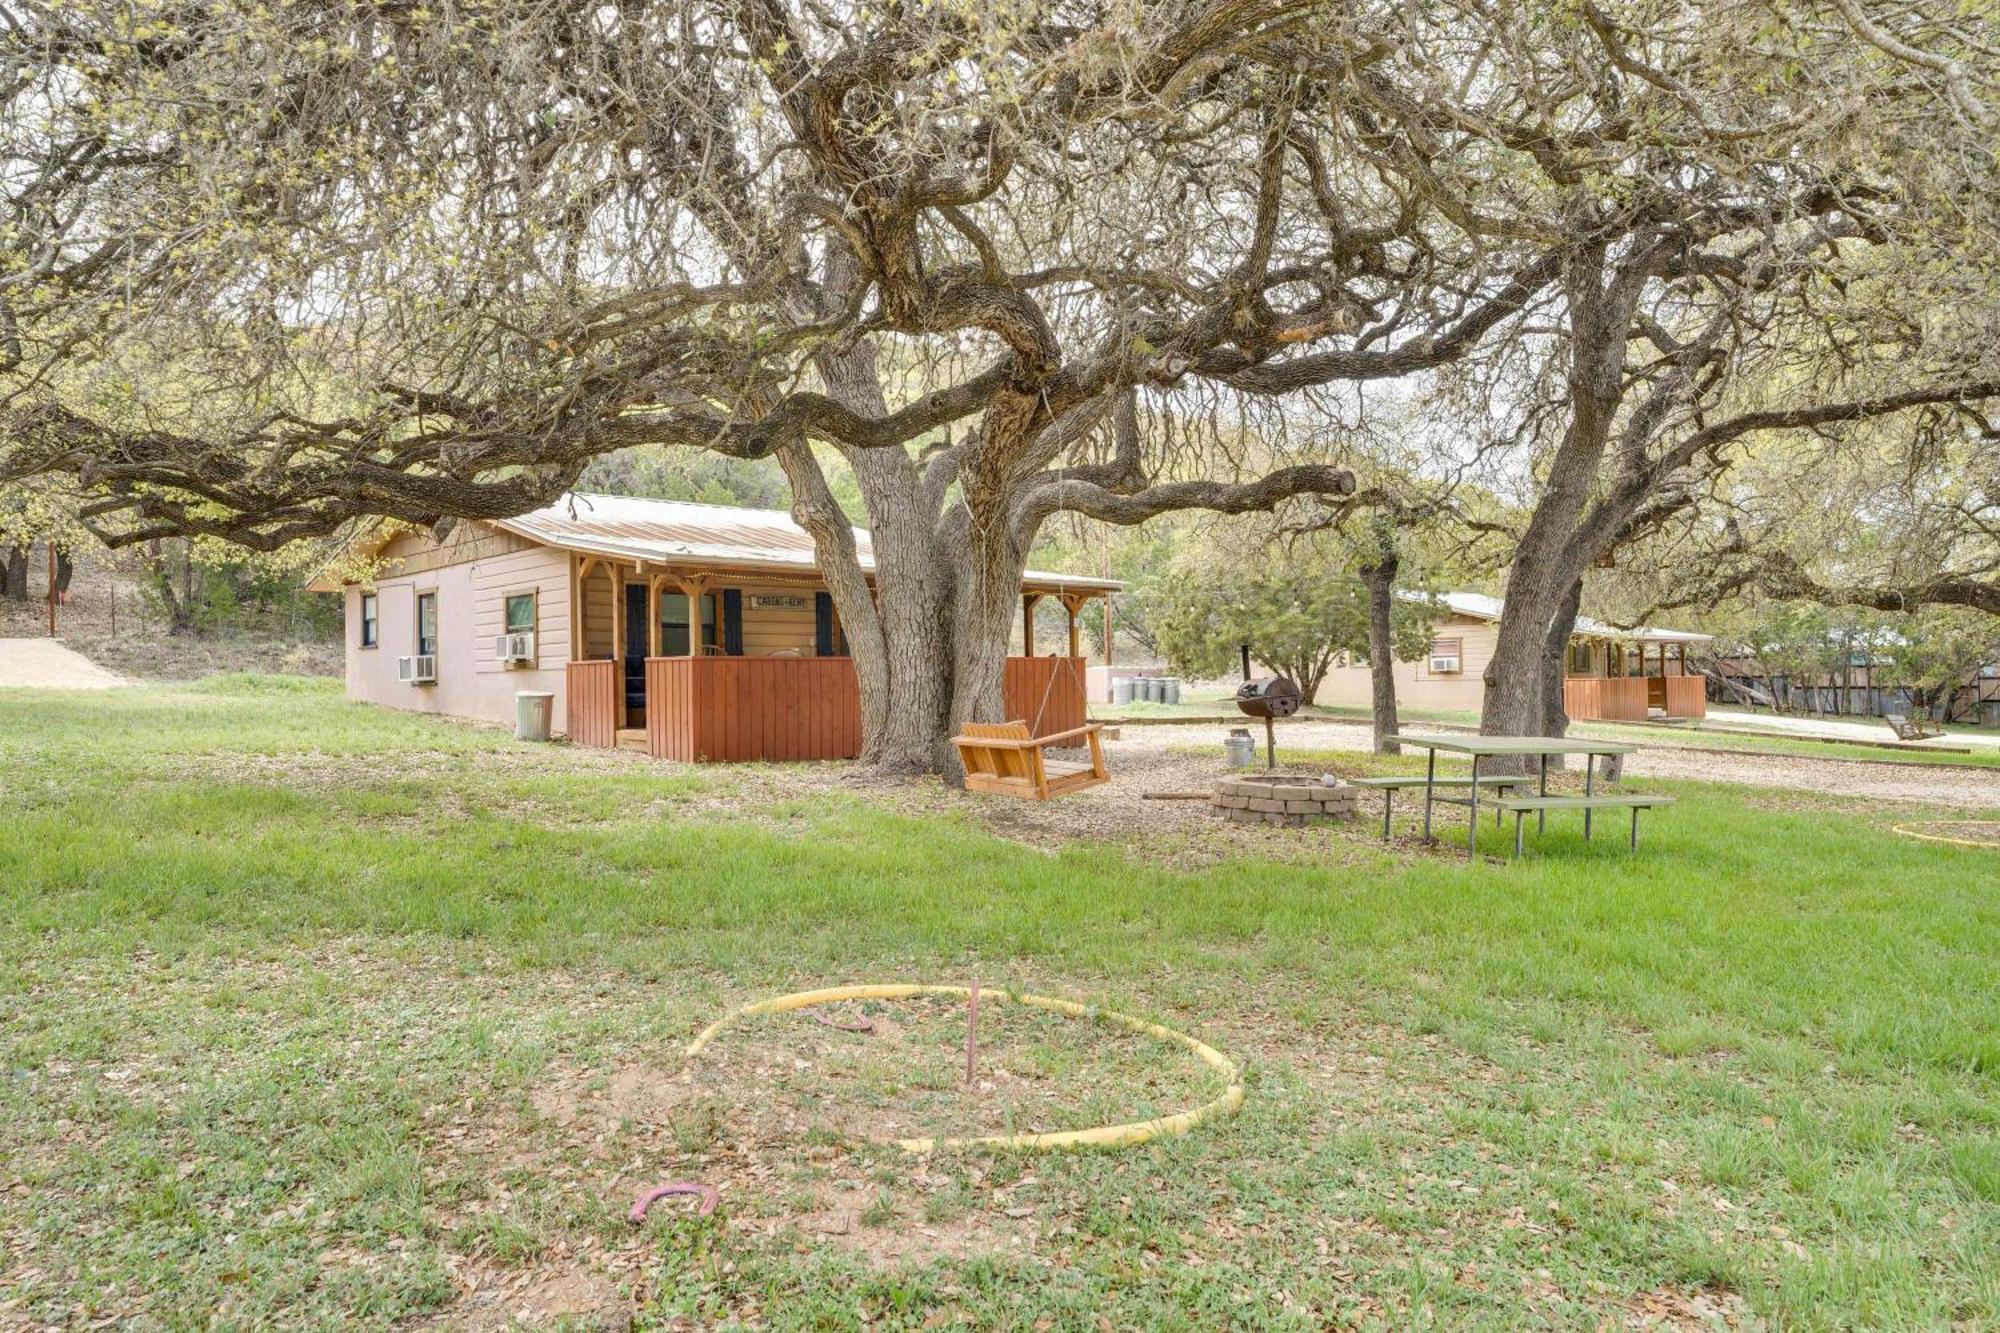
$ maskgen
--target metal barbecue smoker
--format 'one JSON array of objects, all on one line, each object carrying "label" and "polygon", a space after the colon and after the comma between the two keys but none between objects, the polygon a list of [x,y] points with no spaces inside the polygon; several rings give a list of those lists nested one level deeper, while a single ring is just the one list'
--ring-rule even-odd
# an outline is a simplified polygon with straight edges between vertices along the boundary
[{"label": "metal barbecue smoker", "polygon": [[1281,676],[1253,678],[1251,674],[1250,644],[1240,645],[1243,681],[1235,695],[1235,701],[1242,714],[1263,719],[1266,735],[1267,769],[1275,768],[1275,745],[1274,720],[1294,715],[1302,705],[1302,692],[1291,679]]}]

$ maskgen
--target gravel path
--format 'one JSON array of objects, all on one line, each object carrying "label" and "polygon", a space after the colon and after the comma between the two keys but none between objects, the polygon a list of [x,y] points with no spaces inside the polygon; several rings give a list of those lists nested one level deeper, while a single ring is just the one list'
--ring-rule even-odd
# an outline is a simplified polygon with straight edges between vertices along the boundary
[{"label": "gravel path", "polygon": [[[1977,809],[2000,808],[2000,770],[1955,766],[1909,766],[1812,757],[1682,750],[1661,746],[1644,747],[1626,759],[1626,773],[1632,777],[1654,776],[1728,782],[1842,796],[1938,804]],[[1222,771],[1222,742],[1230,727],[1201,725],[1126,726],[1119,741],[1111,744],[1107,760],[1115,771],[1124,759],[1128,768],[1144,770],[1160,759],[1185,760],[1170,751],[1194,746],[1216,756],[1211,768]],[[1282,765],[1287,749],[1367,751],[1371,742],[1366,726],[1324,722],[1288,722],[1278,727],[1278,755]]]},{"label": "gravel path", "polygon": [[0,688],[17,687],[83,690],[114,688],[128,684],[125,679],[101,667],[58,641],[46,638],[0,638]]},{"label": "gravel path", "polygon": [[[1849,721],[1838,719],[1748,713],[1734,710],[1711,709],[1704,727],[1709,730],[1768,735],[1790,734],[1827,739],[1881,742],[1893,740],[1893,734],[1883,721]],[[1959,728],[1927,743],[1943,747],[1956,746],[1980,748],[2000,748],[2000,734]],[[1920,747],[1927,742],[1914,742]]]}]

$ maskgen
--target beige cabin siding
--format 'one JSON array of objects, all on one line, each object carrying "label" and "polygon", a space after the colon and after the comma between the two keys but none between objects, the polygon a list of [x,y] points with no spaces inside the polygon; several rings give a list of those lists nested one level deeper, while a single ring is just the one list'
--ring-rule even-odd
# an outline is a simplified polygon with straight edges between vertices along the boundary
[{"label": "beige cabin siding", "polygon": [[[407,710],[511,723],[516,690],[541,690],[555,694],[554,728],[566,729],[563,667],[569,654],[569,566],[566,554],[466,523],[443,548],[418,533],[400,534],[391,544],[395,563],[385,565],[372,590],[378,598],[378,648],[364,649],[359,645],[361,587],[345,588],[347,657],[345,690],[349,698]],[[532,590],[538,595],[537,663],[511,669],[495,660],[493,641],[500,631],[504,593]],[[415,687],[398,681],[398,658],[415,653],[415,597],[425,590],[438,595],[438,683]]]},{"label": "beige cabin siding", "polygon": [[[743,651],[746,656],[769,656],[782,651],[794,652],[803,657],[814,657],[816,643],[815,588],[798,585],[740,584],[743,600]],[[755,606],[755,598],[799,599],[801,606]]]},{"label": "beige cabin siding", "polygon": [[475,561],[471,566],[474,637],[488,651],[476,660],[475,669],[483,673],[517,672],[525,668],[500,662],[491,652],[494,640],[504,632],[505,598],[516,593],[535,593],[537,600],[535,631],[535,667],[560,667],[568,660],[570,632],[568,558],[563,552],[533,546]]},{"label": "beige cabin siding", "polygon": [[[1455,614],[1441,621],[1433,632],[1433,639],[1460,639],[1461,670],[1456,673],[1431,673],[1428,653],[1414,662],[1396,662],[1393,669],[1399,705],[1477,712],[1482,703],[1484,672],[1493,655],[1497,640],[1497,625],[1479,618]],[[1325,705],[1372,706],[1371,670],[1365,665],[1344,664],[1330,670],[1319,691],[1318,702]]]},{"label": "beige cabin siding", "polygon": [[599,563],[593,567],[582,587],[584,637],[584,651],[581,656],[591,659],[604,659],[616,656],[614,641],[614,601],[617,588],[622,586],[623,570]]}]

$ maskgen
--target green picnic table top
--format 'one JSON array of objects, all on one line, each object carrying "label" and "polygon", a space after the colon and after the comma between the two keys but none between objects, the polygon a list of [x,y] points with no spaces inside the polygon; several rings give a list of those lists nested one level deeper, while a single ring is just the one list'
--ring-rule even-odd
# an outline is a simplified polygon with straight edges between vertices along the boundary
[{"label": "green picnic table top", "polygon": [[1620,755],[1635,752],[1638,747],[1633,744],[1583,738],[1424,734],[1420,733],[1398,733],[1395,740],[1420,748],[1477,756],[1581,754],[1590,755]]}]

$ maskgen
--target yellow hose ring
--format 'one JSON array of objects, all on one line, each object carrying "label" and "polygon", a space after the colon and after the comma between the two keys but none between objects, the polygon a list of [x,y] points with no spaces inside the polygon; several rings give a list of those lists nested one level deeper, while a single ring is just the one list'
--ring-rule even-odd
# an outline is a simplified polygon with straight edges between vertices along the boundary
[{"label": "yellow hose ring", "polygon": [[[993,1147],[1040,1151],[1068,1147],[1130,1147],[1163,1136],[1184,1134],[1203,1122],[1235,1113],[1244,1099],[1240,1068],[1224,1054],[1188,1034],[1112,1010],[1097,1009],[1072,1001],[1030,994],[1014,995],[981,987],[982,1002],[1013,1001],[1075,1017],[1094,1017],[1186,1048],[1227,1079],[1227,1087],[1220,1097],[1192,1109],[1155,1119],[1060,1132],[956,1138],[916,1138],[895,1140],[906,1153],[926,1153],[940,1148]],[[970,997],[970,987],[892,983],[852,985],[786,994],[736,1008],[705,1028],[687,1047],[684,1055],[691,1060],[699,1056],[723,1029],[742,1017],[774,1014],[838,1001],[875,999],[892,1000],[923,996]]]},{"label": "yellow hose ring", "polygon": [[[1892,825],[1892,832],[1915,839],[1960,846],[1974,847],[1989,850],[2000,850],[2000,843],[1989,840],[1955,838],[1939,834],[1919,832],[1920,825],[1915,823]],[[1923,821],[1927,823],[1975,824],[1987,827],[2000,827],[2000,821],[1976,821],[1949,820],[1945,821]]]}]

